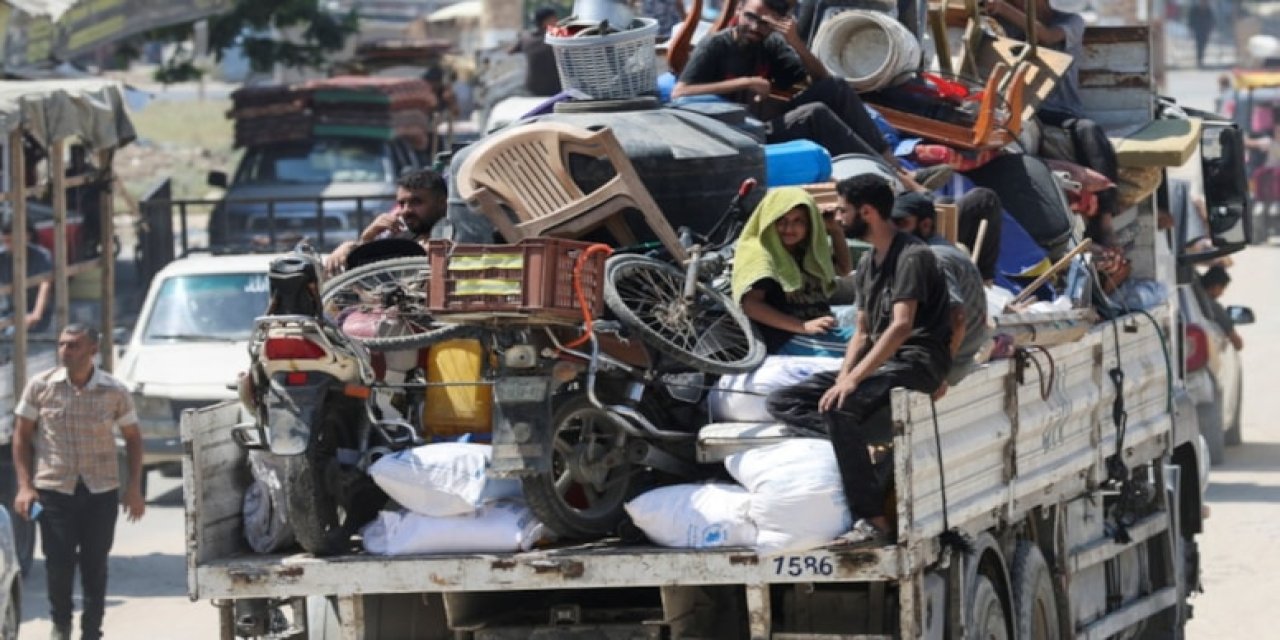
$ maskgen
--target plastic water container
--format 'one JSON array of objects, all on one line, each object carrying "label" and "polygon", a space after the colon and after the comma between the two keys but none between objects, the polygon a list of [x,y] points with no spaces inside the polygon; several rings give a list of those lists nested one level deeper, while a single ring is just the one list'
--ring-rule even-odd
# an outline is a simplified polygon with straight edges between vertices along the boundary
[{"label": "plastic water container", "polygon": [[795,140],[789,142],[769,144],[765,145],[766,183],[769,188],[825,182],[830,179],[832,168],[831,157],[825,148],[810,140]]},{"label": "plastic water container", "polygon": [[428,386],[423,413],[423,424],[430,436],[455,436],[463,433],[490,432],[492,427],[492,387],[486,384],[473,384],[483,381],[484,348],[478,340],[470,339],[446,340],[431,346],[426,356],[427,381],[433,385],[444,382],[446,386]]}]

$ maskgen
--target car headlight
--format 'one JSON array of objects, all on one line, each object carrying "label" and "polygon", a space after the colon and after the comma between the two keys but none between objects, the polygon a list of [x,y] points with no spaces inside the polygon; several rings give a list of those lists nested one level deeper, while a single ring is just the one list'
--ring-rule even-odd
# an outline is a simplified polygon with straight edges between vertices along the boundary
[{"label": "car headlight", "polygon": [[134,394],[133,398],[136,412],[140,421],[173,421],[174,417],[170,400],[166,398],[147,396]]}]

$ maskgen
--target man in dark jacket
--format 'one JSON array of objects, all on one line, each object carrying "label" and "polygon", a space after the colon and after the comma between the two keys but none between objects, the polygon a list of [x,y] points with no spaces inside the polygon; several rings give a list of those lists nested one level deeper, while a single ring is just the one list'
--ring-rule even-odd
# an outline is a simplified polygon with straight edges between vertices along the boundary
[{"label": "man in dark jacket", "polygon": [[537,10],[534,17],[535,28],[530,32],[522,35],[520,41],[508,52],[513,53],[524,52],[526,59],[525,89],[533,96],[552,96],[560,93],[562,89],[553,49],[545,42],[546,32],[558,22],[558,14],[554,8],[544,7]]}]

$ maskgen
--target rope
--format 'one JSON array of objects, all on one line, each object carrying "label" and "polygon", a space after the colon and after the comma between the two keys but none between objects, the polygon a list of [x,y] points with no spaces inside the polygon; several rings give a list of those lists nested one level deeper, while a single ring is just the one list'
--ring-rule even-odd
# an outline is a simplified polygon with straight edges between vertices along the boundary
[{"label": "rope", "polygon": [[[596,253],[603,253],[607,259],[614,251],[610,246],[603,244],[592,244],[579,254],[575,262],[573,273],[573,285],[575,296],[583,315],[584,321],[583,333],[563,346],[567,348],[575,348],[584,344],[589,340],[592,333],[594,321],[582,283],[582,273],[589,258]],[[604,277],[602,272],[599,277]]]},{"label": "rope", "polygon": [[[1016,348],[1014,354],[1016,366],[1016,380],[1018,384],[1025,384],[1025,372],[1028,363],[1033,364],[1038,372],[1040,392],[1042,400],[1048,401],[1056,378],[1056,368],[1051,352],[1041,345],[1029,345]],[[1032,352],[1040,352],[1048,360],[1049,374],[1047,381],[1039,361],[1032,356]]]},{"label": "rope", "polygon": [[943,524],[943,531],[939,538],[942,545],[965,555],[971,555],[974,551],[972,542],[964,532],[958,528],[954,529],[949,524],[948,505],[944,465],[940,431],[936,408],[936,402],[930,397],[930,405],[936,445]]}]

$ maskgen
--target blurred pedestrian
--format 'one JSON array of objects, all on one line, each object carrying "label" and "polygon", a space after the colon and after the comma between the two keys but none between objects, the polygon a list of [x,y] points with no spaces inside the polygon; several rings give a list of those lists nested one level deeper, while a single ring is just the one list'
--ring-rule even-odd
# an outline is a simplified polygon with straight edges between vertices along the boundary
[{"label": "blurred pedestrian", "polygon": [[1204,68],[1204,56],[1210,36],[1213,30],[1215,17],[1208,0],[1198,0],[1197,4],[1191,7],[1187,15],[1188,25],[1193,34],[1195,42],[1197,67]]},{"label": "blurred pedestrian", "polygon": [[1243,342],[1235,327],[1230,315],[1222,305],[1220,299],[1231,281],[1231,277],[1222,265],[1213,265],[1200,276],[1200,283],[1209,300],[1213,320],[1226,335],[1237,352],[1243,349]]},{"label": "blurred pedestrian", "polygon": [[[0,303],[0,317],[24,321],[29,331],[42,332],[49,329],[51,315],[48,311],[51,297],[53,262],[51,253],[36,242],[36,231],[28,218],[27,229],[27,259],[26,274],[28,279],[41,275],[48,276],[46,280],[37,285],[30,285],[27,290],[26,307],[25,313],[18,313],[12,302],[12,293],[5,296]],[[5,220],[0,226],[0,284],[12,285],[14,281],[12,220]]]},{"label": "blurred pedestrian", "polygon": [[545,40],[547,31],[556,25],[559,18],[557,10],[550,7],[544,7],[537,10],[534,16],[534,28],[531,32],[524,34],[516,45],[509,50],[510,53],[524,53],[526,60],[525,88],[532,96],[553,96],[560,93],[562,89],[553,49]]},{"label": "blurred pedestrian", "polygon": [[[80,622],[82,640],[100,639],[108,576],[108,555],[113,544],[118,505],[132,522],[140,519],[146,510],[142,490],[142,441],[131,396],[122,382],[93,364],[100,345],[98,331],[84,324],[70,324],[63,329],[58,339],[59,366],[39,374],[29,381],[15,410],[14,461],[19,488],[13,504],[16,515],[40,523],[54,640],[70,639],[73,608],[73,582],[78,567],[80,573],[83,605]],[[118,427],[127,447],[128,479],[120,478],[114,431]],[[121,481],[126,483],[121,506]]]},{"label": "blurred pedestrian", "polygon": [[657,37],[659,41],[671,38],[673,28],[684,21],[686,17],[686,11],[682,0],[643,0],[641,6],[643,15],[658,21],[658,33]]}]

